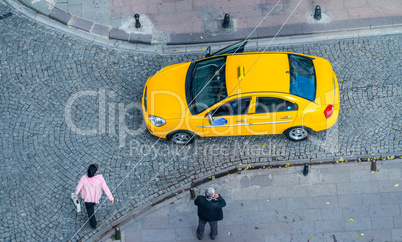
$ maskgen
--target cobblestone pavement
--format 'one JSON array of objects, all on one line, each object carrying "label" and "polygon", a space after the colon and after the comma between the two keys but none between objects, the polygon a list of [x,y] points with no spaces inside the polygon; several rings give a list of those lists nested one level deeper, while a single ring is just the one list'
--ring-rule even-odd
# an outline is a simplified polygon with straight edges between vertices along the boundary
[{"label": "cobblestone pavement", "polygon": [[[105,203],[97,213],[99,224],[110,223],[109,218],[116,213],[112,220],[164,193],[172,191],[196,178],[205,176],[237,163],[283,162],[287,164],[288,160],[311,159],[318,161],[322,158],[378,156],[401,152],[401,93],[401,36],[397,35],[306,44],[271,48],[270,50],[292,51],[321,56],[330,60],[339,79],[342,107],[337,126],[328,131],[315,134],[307,141],[293,143],[281,135],[245,137],[226,137],[201,139],[170,161],[180,147],[161,140],[151,151],[152,155],[137,163],[142,155],[158,139],[149,134],[144,128],[139,107],[144,83],[147,78],[165,65],[202,58],[203,53],[180,55],[143,54],[104,47],[49,29],[22,16],[0,2],[0,14],[14,13],[0,20],[0,85],[1,175],[0,240],[11,241],[70,240],[77,231],[74,241],[92,232],[88,224],[80,229],[86,220],[85,213],[76,214],[69,203],[69,196],[90,163],[97,163],[116,199],[115,204]],[[70,101],[71,107],[71,120],[77,129],[88,130],[87,135],[78,134],[67,125],[65,108]],[[162,173],[141,190],[160,169]],[[73,95],[82,95],[75,100]],[[128,128],[131,134],[124,135]]]}]

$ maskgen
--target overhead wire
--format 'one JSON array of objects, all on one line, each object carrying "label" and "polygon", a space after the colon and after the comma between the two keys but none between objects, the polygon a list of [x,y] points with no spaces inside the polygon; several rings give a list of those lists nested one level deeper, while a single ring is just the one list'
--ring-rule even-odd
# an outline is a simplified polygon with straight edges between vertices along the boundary
[{"label": "overhead wire", "polygon": [[[196,135],[195,133],[172,158],[164,165],[162,169],[158,172],[138,191],[134,195],[134,196],[120,208],[103,223],[100,227],[105,224],[131,201],[136,196],[159,175],[161,171],[167,167],[173,160],[188,144]],[[240,83],[246,76],[255,64],[277,36],[303,0],[300,0],[299,2],[274,36],[265,48],[257,59],[248,70],[243,77],[236,85],[228,95],[229,96],[237,87]],[[161,138],[160,136],[154,143],[151,148],[150,147],[144,156],[140,159],[130,171],[112,191],[112,193],[118,188],[131,173],[142,161],[149,153],[155,146]],[[279,0],[264,17],[251,32],[244,41],[248,40],[254,32],[273,10],[282,0]],[[85,225],[95,214],[103,205],[107,200],[106,198],[95,211],[93,215],[88,219],[72,237],[70,241],[80,232]],[[217,74],[215,73],[199,92],[191,101],[188,105],[189,107],[191,104],[213,79]],[[187,110],[188,107],[186,107],[167,129],[164,134],[169,131],[171,126],[178,120],[183,112]],[[237,51],[241,47],[239,46],[235,52],[231,54],[225,62],[219,69],[219,71],[223,68],[230,59]],[[214,114],[219,108],[219,107],[215,109]],[[206,121],[205,119],[204,125]]]}]

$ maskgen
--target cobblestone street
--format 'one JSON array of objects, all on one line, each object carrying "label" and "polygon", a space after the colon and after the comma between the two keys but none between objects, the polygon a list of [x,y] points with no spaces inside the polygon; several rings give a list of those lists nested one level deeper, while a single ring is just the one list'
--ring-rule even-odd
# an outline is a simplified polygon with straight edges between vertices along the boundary
[{"label": "cobblestone street", "polygon": [[[144,54],[105,47],[52,30],[29,19],[0,2],[0,15],[12,12],[12,16],[0,20],[0,114],[1,149],[0,156],[1,197],[0,214],[0,241],[69,241],[78,231],[75,241],[94,231],[87,225],[80,229],[87,219],[85,211],[77,215],[70,203],[69,198],[79,179],[86,171],[89,164],[96,162],[116,200],[113,206],[107,201],[96,214],[100,226],[107,224],[134,209],[167,192],[173,191],[197,178],[212,174],[232,165],[261,163],[284,164],[303,159],[318,161],[340,158],[375,157],[402,154],[401,134],[402,120],[402,74],[401,53],[402,37],[398,35],[320,42],[298,45],[268,48],[269,51],[289,51],[324,57],[330,61],[338,78],[341,96],[341,110],[337,125],[327,131],[313,134],[309,140],[295,143],[288,140],[283,135],[204,138],[185,148],[176,156],[181,147],[164,140],[159,141],[147,131],[143,123],[140,107],[143,88],[147,78],[166,65],[195,60],[203,57],[205,53],[179,55],[175,54]],[[88,130],[87,135],[78,134],[66,124],[66,107],[69,102],[71,107],[71,120],[77,129]],[[142,158],[156,141],[149,155]],[[85,94],[78,98],[71,98],[79,94]],[[246,51],[253,51],[252,46]]]}]

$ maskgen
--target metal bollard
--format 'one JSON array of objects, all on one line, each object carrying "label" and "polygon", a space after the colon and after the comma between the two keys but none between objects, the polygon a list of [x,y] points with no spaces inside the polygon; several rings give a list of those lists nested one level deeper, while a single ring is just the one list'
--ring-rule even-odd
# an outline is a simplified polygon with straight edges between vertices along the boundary
[{"label": "metal bollard", "polygon": [[227,12],[224,17],[224,19],[222,25],[223,28],[228,28],[230,25],[230,16]]},{"label": "metal bollard", "polygon": [[377,169],[376,164],[376,160],[373,159],[371,163],[371,171],[376,171]]},{"label": "metal bollard", "polygon": [[190,190],[191,199],[194,200],[195,198],[195,191],[193,187],[191,187]]},{"label": "metal bollard", "polygon": [[135,26],[137,29],[141,27],[141,25],[139,21],[139,14],[135,14],[134,16],[135,20],[136,21]]},{"label": "metal bollard", "polygon": [[206,53],[205,57],[210,57],[211,55],[211,46],[208,46],[207,49],[207,55]]},{"label": "metal bollard", "polygon": [[316,20],[320,20],[321,18],[321,8],[318,4],[315,9],[314,15],[314,19]]},{"label": "metal bollard", "polygon": [[121,240],[121,232],[119,227],[116,227],[115,230],[115,240]]},{"label": "metal bollard", "polygon": [[309,171],[309,167],[308,163],[305,163],[303,171],[303,175],[306,176],[307,176]]}]

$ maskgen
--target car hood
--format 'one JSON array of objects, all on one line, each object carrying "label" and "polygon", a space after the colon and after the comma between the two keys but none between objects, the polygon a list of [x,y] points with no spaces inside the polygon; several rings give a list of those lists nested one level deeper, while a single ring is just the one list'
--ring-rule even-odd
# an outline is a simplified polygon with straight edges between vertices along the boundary
[{"label": "car hood", "polygon": [[185,82],[187,71],[190,65],[190,62],[186,63],[176,64],[164,68],[149,79],[146,85],[147,87],[148,115],[152,115],[167,119],[177,118],[180,114],[182,116],[187,112],[182,112],[187,108],[187,104],[185,96]]}]

